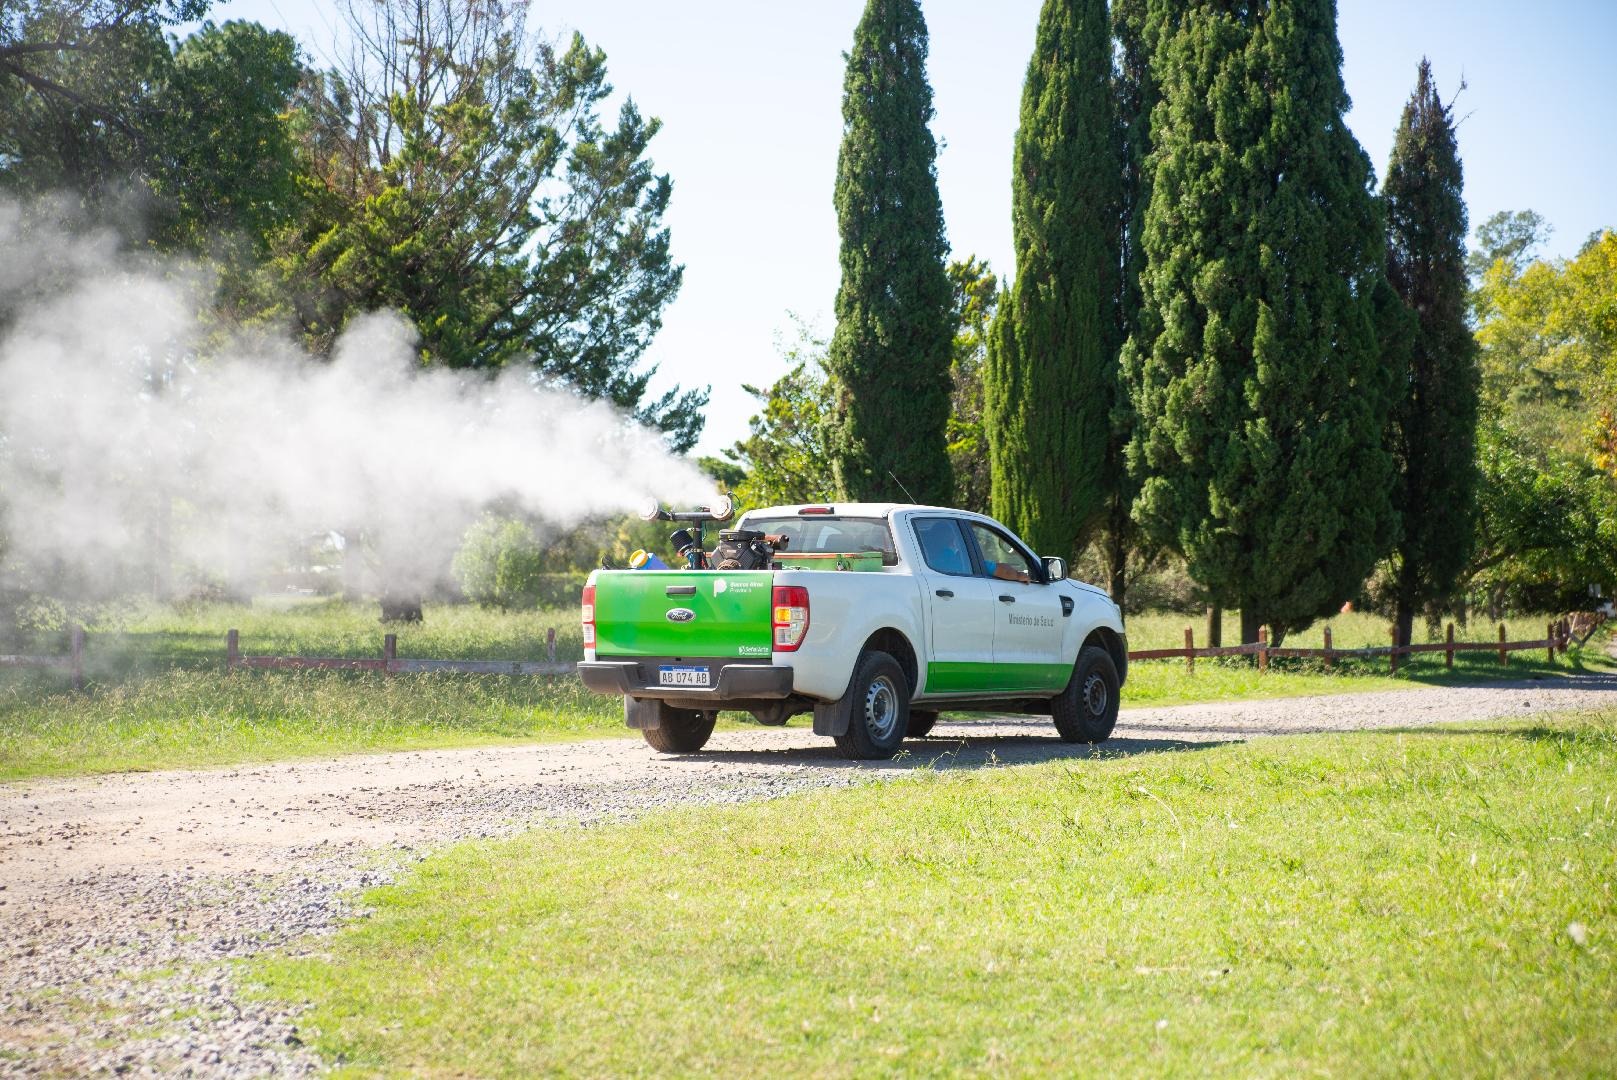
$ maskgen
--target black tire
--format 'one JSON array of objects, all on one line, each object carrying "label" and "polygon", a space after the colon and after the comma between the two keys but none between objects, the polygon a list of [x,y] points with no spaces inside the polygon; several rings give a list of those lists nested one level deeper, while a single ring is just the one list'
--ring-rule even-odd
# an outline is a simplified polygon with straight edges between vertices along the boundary
[{"label": "black tire", "polygon": [[912,709],[909,713],[907,732],[907,738],[923,738],[929,734],[939,718],[939,713],[935,711],[921,711]]},{"label": "black tire", "polygon": [[709,739],[715,726],[717,712],[677,709],[664,705],[661,709],[661,722],[658,728],[641,731],[645,741],[654,749],[665,754],[684,754],[698,752]]},{"label": "black tire", "polygon": [[1115,665],[1109,653],[1103,647],[1089,646],[1082,649],[1068,685],[1052,702],[1052,714],[1059,737],[1066,742],[1100,743],[1111,737],[1118,715],[1120,685]]},{"label": "black tire", "polygon": [[908,730],[910,688],[902,667],[892,656],[884,652],[870,652],[863,655],[856,668],[843,703],[849,714],[848,733],[836,737],[837,748],[845,758],[860,760],[890,759],[897,751]]}]

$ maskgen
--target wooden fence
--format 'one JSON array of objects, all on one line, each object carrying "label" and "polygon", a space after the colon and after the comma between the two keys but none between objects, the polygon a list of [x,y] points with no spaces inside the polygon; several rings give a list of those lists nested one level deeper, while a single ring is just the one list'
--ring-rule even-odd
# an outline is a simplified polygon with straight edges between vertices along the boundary
[{"label": "wooden fence", "polygon": [[65,656],[19,655],[0,654],[0,668],[42,668],[63,670],[70,673],[75,687],[82,689],[84,682],[84,669],[83,665],[86,637],[84,629],[76,624],[69,626],[70,652]]},{"label": "wooden fence", "polygon": [[[1127,654],[1130,661],[1183,659],[1192,673],[1196,659],[1255,655],[1259,671],[1266,671],[1272,658],[1321,658],[1329,669],[1340,659],[1389,658],[1391,670],[1397,672],[1400,657],[1421,653],[1444,653],[1446,666],[1452,668],[1455,652],[1495,652],[1501,665],[1508,664],[1510,652],[1543,649],[1552,664],[1558,651],[1563,656],[1574,641],[1584,645],[1608,617],[1602,612],[1577,614],[1548,623],[1543,639],[1509,641],[1505,624],[1498,624],[1498,641],[1468,642],[1454,640],[1454,625],[1449,622],[1444,642],[1404,644],[1397,640],[1396,628],[1389,628],[1389,645],[1344,649],[1333,648],[1330,626],[1324,628],[1324,648],[1270,647],[1267,628],[1260,628],[1259,641],[1232,646],[1195,648],[1193,628],[1187,627],[1182,648],[1133,650]],[[526,661],[472,659],[450,660],[398,658],[396,634],[385,634],[379,657],[319,657],[242,654],[239,631],[231,628],[226,635],[226,669],[313,669],[374,671],[386,674],[439,672],[474,674],[556,676],[574,674],[576,663],[556,660],[556,631],[548,630],[545,661]],[[69,627],[70,652],[61,656],[0,654],[0,668],[45,668],[70,672],[75,688],[83,688],[86,633],[79,625]]]},{"label": "wooden fence", "polygon": [[226,671],[241,669],[313,669],[378,671],[386,674],[439,672],[450,673],[513,675],[567,675],[576,672],[576,663],[556,661],[556,633],[554,629],[547,630],[546,661],[487,660],[483,659],[451,660],[403,658],[397,657],[397,637],[393,634],[384,635],[381,657],[357,658],[245,655],[240,652],[239,631],[232,629],[226,633]]},{"label": "wooden fence", "polygon": [[1419,644],[1400,643],[1396,626],[1389,628],[1389,645],[1343,649],[1333,648],[1331,627],[1324,627],[1324,648],[1271,647],[1268,643],[1268,628],[1259,628],[1259,641],[1232,646],[1195,648],[1193,627],[1185,628],[1185,645],[1181,648],[1137,650],[1128,653],[1129,660],[1185,659],[1188,670],[1193,671],[1196,658],[1255,655],[1259,671],[1267,671],[1271,658],[1303,658],[1322,659],[1328,669],[1340,659],[1364,659],[1387,656],[1393,673],[1398,670],[1400,657],[1418,653],[1445,653],[1445,666],[1452,669],[1455,652],[1495,652],[1501,665],[1508,665],[1510,652],[1543,649],[1552,664],[1557,653],[1564,655],[1580,629],[1584,632],[1579,644],[1585,643],[1605,620],[1604,613],[1579,614],[1547,623],[1545,638],[1514,641],[1508,640],[1506,624],[1498,624],[1498,640],[1477,642],[1456,641],[1454,623],[1447,624],[1445,641]]}]

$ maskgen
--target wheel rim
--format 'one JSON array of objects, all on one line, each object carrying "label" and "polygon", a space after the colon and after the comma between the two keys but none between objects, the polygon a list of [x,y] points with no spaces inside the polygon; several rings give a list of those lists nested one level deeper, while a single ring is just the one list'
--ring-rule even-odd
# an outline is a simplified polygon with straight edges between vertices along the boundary
[{"label": "wheel rim", "polygon": [[1098,674],[1092,674],[1084,681],[1083,694],[1086,710],[1092,716],[1098,717],[1104,714],[1108,706],[1109,700],[1109,691],[1103,678]]},{"label": "wheel rim", "polygon": [[899,711],[899,699],[897,689],[888,676],[878,676],[868,687],[864,703],[864,719],[867,730],[874,740],[880,742],[890,738],[896,729]]}]

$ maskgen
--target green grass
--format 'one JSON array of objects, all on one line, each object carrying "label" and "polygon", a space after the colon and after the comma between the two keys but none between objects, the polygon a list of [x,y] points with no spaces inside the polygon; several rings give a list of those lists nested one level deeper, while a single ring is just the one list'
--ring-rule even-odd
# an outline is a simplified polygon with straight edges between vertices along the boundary
[{"label": "green grass", "polygon": [[[180,666],[196,669],[219,669],[224,663],[227,630],[240,630],[240,648],[245,654],[381,657],[384,633],[393,632],[398,636],[398,656],[443,659],[543,659],[546,655],[546,632],[556,629],[558,660],[578,660],[583,656],[578,610],[574,605],[530,611],[505,612],[485,610],[471,605],[427,604],[423,623],[380,625],[375,604],[348,604],[340,600],[279,598],[252,603],[191,605],[180,607],[148,605],[109,609],[88,621],[87,666],[91,674],[108,678]],[[63,651],[64,642],[42,643],[48,650]]]},{"label": "green grass", "polygon": [[311,755],[614,735],[622,732],[622,707],[617,701],[589,692],[574,678],[442,675],[388,677],[340,672],[241,672],[229,677],[219,673],[180,670],[92,688],[84,695],[24,681],[0,683],[0,781],[35,776],[204,766]]},{"label": "green grass", "polygon": [[[397,632],[401,657],[543,659],[547,629],[558,630],[558,659],[576,661],[582,654],[576,609],[569,607],[527,612],[493,612],[466,605],[428,605],[422,625],[380,626],[375,605],[351,605],[334,600],[278,600],[246,604],[193,605],[180,608],[145,605],[108,609],[87,620],[87,693],[73,693],[55,673],[0,672],[0,780],[37,776],[218,765],[298,756],[621,734],[621,704],[587,691],[573,678],[434,675],[392,677],[346,672],[224,672],[225,631],[238,628],[244,653],[357,657],[380,656],[383,632]],[[23,645],[48,652],[66,651],[62,634],[41,634]]]},{"label": "green grass", "polygon": [[271,998],[308,1005],[315,1047],[353,1075],[1065,1075],[1600,1075],[1617,1054],[1617,805],[1617,712],[1572,718],[1388,733],[1294,737],[1184,751],[960,773],[921,773],[868,787],[736,807],[666,811],[627,824],[537,831],[512,840],[462,845],[427,861],[400,883],[366,895],[375,912],[305,958],[263,957],[251,969]]}]

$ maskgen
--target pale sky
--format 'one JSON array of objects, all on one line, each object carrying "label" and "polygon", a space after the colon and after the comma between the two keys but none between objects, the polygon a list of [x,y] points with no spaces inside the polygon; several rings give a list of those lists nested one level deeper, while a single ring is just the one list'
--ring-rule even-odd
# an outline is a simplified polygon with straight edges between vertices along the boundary
[{"label": "pale sky", "polygon": [[[832,192],[841,121],[842,52],[850,45],[863,0],[763,4],[724,0],[677,4],[647,0],[562,0],[535,4],[531,21],[551,34],[577,29],[606,52],[611,82],[665,124],[650,150],[657,169],[671,175],[675,191],[667,218],[675,257],[685,265],[685,282],[646,358],[660,367],[653,388],[713,384],[701,453],[715,453],[744,435],[755,404],[740,384],[766,385],[786,369],[774,345],[795,312],[828,334],[838,274]],[[1571,255],[1592,230],[1617,226],[1617,69],[1610,52],[1617,35],[1617,4],[1600,0],[1548,0],[1530,5],[1499,0],[1339,0],[1346,85],[1355,103],[1348,122],[1381,174],[1421,56],[1429,56],[1445,96],[1467,83],[1456,107],[1472,225],[1499,210],[1533,208],[1553,225],[1550,254]],[[1041,5],[1035,0],[923,0],[931,38],[930,78],[935,92],[939,182],[954,255],[982,255],[1004,278],[1014,274],[1009,205],[1011,150],[1023,78]],[[225,0],[209,12],[214,21],[244,17],[293,32],[316,63],[329,53],[337,16],[319,0]]]}]

